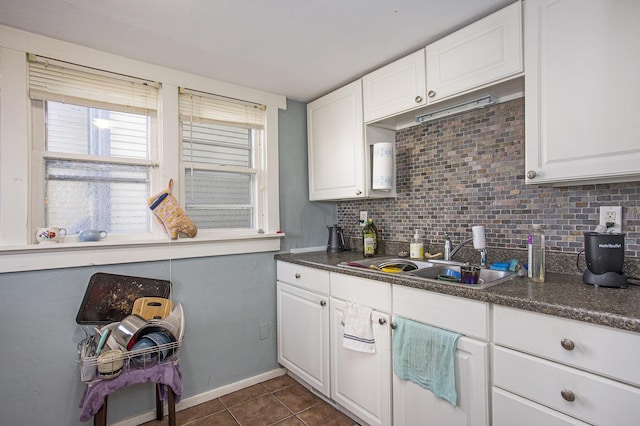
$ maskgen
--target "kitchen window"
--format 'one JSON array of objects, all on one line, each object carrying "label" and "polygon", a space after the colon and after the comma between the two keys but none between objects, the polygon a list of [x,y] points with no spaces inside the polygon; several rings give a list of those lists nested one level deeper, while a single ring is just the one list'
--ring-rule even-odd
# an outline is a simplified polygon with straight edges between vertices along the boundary
[{"label": "kitchen window", "polygon": [[185,204],[187,212],[200,229],[226,229],[249,230],[262,228],[260,221],[262,214],[258,200],[259,190],[262,186],[259,166],[262,162],[262,150],[264,134],[265,106],[181,88],[179,103],[181,134],[181,166],[185,184]]},{"label": "kitchen window", "polygon": [[[169,69],[106,54],[49,40],[39,49],[44,51],[37,56],[0,45],[0,228],[0,272],[137,262],[273,251],[280,250],[278,173],[278,110],[286,108],[286,98]],[[170,239],[147,206],[147,199],[165,189],[173,178],[173,195],[197,224],[199,233],[193,238]],[[34,229],[48,225],[67,228],[67,235],[61,243],[37,244]],[[84,229],[107,230],[107,238],[94,242],[79,242],[77,232]],[[60,55],[57,59],[48,59],[47,50]]]},{"label": "kitchen window", "polygon": [[101,71],[49,59],[31,56],[29,64],[29,93],[32,103],[34,135],[32,165],[34,179],[33,186],[32,219],[34,223],[65,228],[69,236],[85,229],[100,229],[113,236],[139,237],[151,233],[151,223],[146,201],[150,194],[151,171],[156,164],[156,137],[157,83]]}]

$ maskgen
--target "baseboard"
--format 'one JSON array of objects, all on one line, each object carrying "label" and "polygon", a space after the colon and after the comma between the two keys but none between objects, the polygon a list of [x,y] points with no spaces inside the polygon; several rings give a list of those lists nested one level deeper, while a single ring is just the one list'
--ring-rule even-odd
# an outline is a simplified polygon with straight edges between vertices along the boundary
[{"label": "baseboard", "polygon": [[[194,396],[183,399],[176,406],[176,412],[189,408],[239,390],[286,374],[287,370],[283,368],[278,368],[237,382],[214,389]],[[112,425],[113,426],[136,426],[155,419],[155,406],[152,410],[136,416],[125,419]],[[165,403],[164,411],[165,415],[169,412]]]}]

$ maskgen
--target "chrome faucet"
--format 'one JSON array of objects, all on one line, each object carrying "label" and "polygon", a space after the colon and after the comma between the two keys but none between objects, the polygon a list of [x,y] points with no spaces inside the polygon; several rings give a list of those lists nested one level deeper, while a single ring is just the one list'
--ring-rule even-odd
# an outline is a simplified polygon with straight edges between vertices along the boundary
[{"label": "chrome faucet", "polygon": [[[463,241],[454,248],[452,250],[452,243],[447,234],[444,241],[444,260],[452,260],[455,255],[462,247],[474,240],[474,238],[470,238]],[[479,250],[481,258],[480,261],[480,267],[487,267],[487,251],[485,247],[477,249]]]}]

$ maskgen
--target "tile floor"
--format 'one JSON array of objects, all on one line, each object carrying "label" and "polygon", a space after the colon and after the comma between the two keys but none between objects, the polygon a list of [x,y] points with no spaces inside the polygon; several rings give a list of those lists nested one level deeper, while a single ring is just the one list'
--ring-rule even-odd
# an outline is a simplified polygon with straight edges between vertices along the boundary
[{"label": "tile floor", "polygon": [[[230,426],[240,425],[259,426],[264,425],[297,426],[351,426],[358,425],[354,421],[319,398],[291,378],[285,375],[240,390],[223,396],[214,400],[177,412],[176,417],[177,424],[181,426],[198,426],[211,425]],[[168,425],[168,419],[166,415],[162,421],[152,421],[142,424],[146,426]]]}]

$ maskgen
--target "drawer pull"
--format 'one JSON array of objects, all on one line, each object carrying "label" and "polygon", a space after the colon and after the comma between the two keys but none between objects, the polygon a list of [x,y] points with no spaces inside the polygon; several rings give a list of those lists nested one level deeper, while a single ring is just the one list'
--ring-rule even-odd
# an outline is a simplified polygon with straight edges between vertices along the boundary
[{"label": "drawer pull", "polygon": [[567,389],[563,389],[561,392],[561,395],[563,399],[569,402],[571,402],[575,401],[575,395],[572,390]]},{"label": "drawer pull", "polygon": [[569,351],[574,350],[575,346],[574,342],[572,340],[565,338],[561,340],[561,345],[564,349]]},{"label": "drawer pull", "polygon": [[296,273],[295,276],[296,279],[302,278],[301,277],[300,273]]},{"label": "drawer pull", "polygon": [[321,299],[320,304],[322,307],[326,306],[326,301],[322,300]]},{"label": "drawer pull", "polygon": [[385,318],[379,318],[378,322],[379,322],[380,325],[385,325],[387,321]]},{"label": "drawer pull", "polygon": [[391,328],[391,329],[395,330],[397,328],[397,324],[395,322],[391,322],[390,326]]}]

